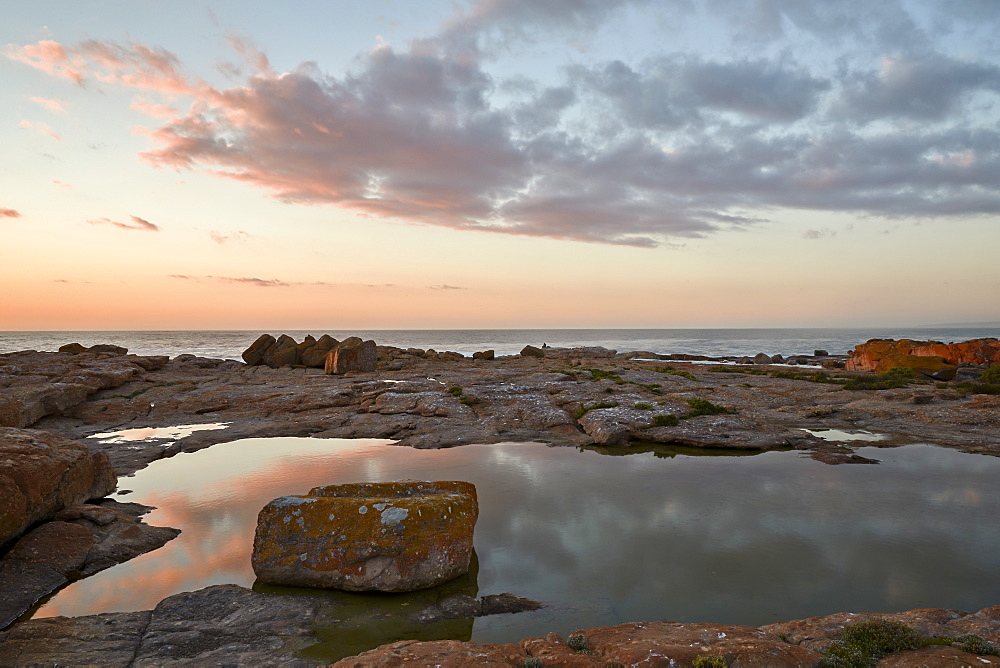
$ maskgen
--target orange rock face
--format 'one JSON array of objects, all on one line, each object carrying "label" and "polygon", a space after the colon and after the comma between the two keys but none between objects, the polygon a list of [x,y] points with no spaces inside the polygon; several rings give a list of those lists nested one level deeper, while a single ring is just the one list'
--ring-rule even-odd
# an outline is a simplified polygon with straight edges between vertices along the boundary
[{"label": "orange rock face", "polygon": [[[882,372],[891,367],[892,361],[882,362],[888,358],[896,358],[894,366],[901,366],[914,369],[924,374],[944,380],[938,373],[924,373],[923,368],[941,370],[943,365],[956,366],[963,363],[986,365],[993,363],[1000,363],[1000,341],[992,339],[975,339],[960,343],[945,344],[928,341],[915,341],[904,339],[898,341],[873,339],[856,347],[849,355],[845,368],[850,371],[873,371]],[[918,359],[909,358],[940,358],[932,364]]]},{"label": "orange rock face", "polygon": [[474,526],[479,514],[475,487],[466,481],[360,483],[314,488],[308,495],[282,497],[269,503],[259,514],[252,558],[253,569],[260,580],[273,584],[344,589],[354,591],[410,591],[436,586],[468,571],[473,545]]}]

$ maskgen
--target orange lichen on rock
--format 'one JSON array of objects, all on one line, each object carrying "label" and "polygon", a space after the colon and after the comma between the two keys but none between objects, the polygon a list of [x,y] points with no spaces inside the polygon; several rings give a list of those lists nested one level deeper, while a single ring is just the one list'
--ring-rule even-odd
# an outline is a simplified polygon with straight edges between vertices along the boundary
[{"label": "orange lichen on rock", "polygon": [[474,525],[478,517],[478,503],[474,484],[459,481],[362,483],[317,487],[304,496],[287,496],[272,500],[259,514],[252,558],[253,570],[262,581],[274,584],[345,589],[353,591],[411,591],[435,586],[467,572],[472,554]]},{"label": "orange lichen on rock", "polygon": [[896,367],[910,368],[923,375],[940,380],[947,380],[954,376],[958,364],[988,365],[1000,361],[1000,341],[993,339],[975,339],[964,342],[947,344],[932,341],[894,340],[872,339],[852,350],[846,363],[846,371],[875,371],[881,373]]}]

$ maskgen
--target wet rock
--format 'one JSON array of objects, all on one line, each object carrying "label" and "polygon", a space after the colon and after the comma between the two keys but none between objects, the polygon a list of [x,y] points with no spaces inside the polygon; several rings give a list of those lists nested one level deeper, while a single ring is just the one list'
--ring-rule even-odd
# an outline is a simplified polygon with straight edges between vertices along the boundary
[{"label": "wet rock", "polygon": [[0,628],[4,627],[28,610],[40,599],[66,584],[160,547],[180,533],[177,529],[149,526],[140,521],[138,517],[152,509],[138,504],[124,504],[104,500],[101,505],[83,504],[64,509],[55,515],[55,520],[42,524],[20,538],[0,561]]},{"label": "wet rock", "polygon": [[0,634],[0,666],[46,665],[131,666],[202,665],[233,666],[313,666],[318,663],[298,657],[295,652],[316,642],[311,627],[320,604],[310,598],[257,593],[234,585],[217,585],[194,592],[181,593],[165,599],[151,611],[106,614],[74,618],[60,617],[28,621]]},{"label": "wet rock", "polygon": [[372,340],[364,341],[356,337],[351,337],[338,345],[327,354],[324,370],[325,374],[342,374],[352,372],[371,372],[375,371],[377,359],[376,343]]},{"label": "wet rock", "polygon": [[307,496],[286,496],[272,501],[260,512],[251,563],[257,576],[263,582],[282,585],[337,588],[353,591],[411,591],[441,584],[468,571],[472,550],[474,525],[479,515],[475,487],[468,482],[436,482],[361,483],[314,488]]},{"label": "wet rock", "polygon": [[0,490],[4,491],[0,499],[0,548],[34,523],[47,518],[66,507],[78,504],[89,499],[103,497],[113,492],[118,482],[106,455],[92,454],[80,443],[43,431],[0,428]]},{"label": "wet rock", "polygon": [[546,353],[541,349],[531,345],[527,345],[518,353],[523,357],[534,357],[541,358],[545,357]]}]

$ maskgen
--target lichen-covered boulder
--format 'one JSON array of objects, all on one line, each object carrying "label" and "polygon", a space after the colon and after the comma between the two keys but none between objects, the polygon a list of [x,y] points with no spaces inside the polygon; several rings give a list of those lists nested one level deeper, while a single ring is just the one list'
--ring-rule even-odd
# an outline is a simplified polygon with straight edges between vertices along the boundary
[{"label": "lichen-covered boulder", "polygon": [[252,557],[253,570],[261,581],[272,584],[343,589],[353,591],[412,591],[435,586],[468,572],[472,552],[474,526],[479,514],[475,486],[466,481],[363,483],[317,487],[304,496],[284,496],[270,502],[259,514]]}]

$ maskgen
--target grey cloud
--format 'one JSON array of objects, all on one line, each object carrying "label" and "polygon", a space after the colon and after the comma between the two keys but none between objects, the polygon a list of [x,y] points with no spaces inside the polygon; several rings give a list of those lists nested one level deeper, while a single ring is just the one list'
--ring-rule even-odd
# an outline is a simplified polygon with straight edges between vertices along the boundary
[{"label": "grey cloud", "polygon": [[918,120],[943,120],[960,108],[967,95],[979,90],[1000,92],[1000,67],[990,64],[960,61],[936,54],[928,54],[921,56],[909,56],[901,55],[884,57],[880,71],[871,71],[854,75],[847,80],[843,98],[836,112],[842,116],[865,122],[888,117],[903,117]]},{"label": "grey cloud", "polygon": [[582,86],[598,94],[612,103],[623,119],[634,125],[645,128],[676,129],[689,125],[700,125],[706,122],[705,114],[728,112],[742,115],[745,121],[787,122],[803,118],[817,106],[821,94],[830,88],[829,82],[814,77],[802,69],[762,60],[753,61],[711,62],[695,57],[677,54],[649,61],[640,71],[618,61],[610,62],[598,68],[573,70],[573,76]]}]

